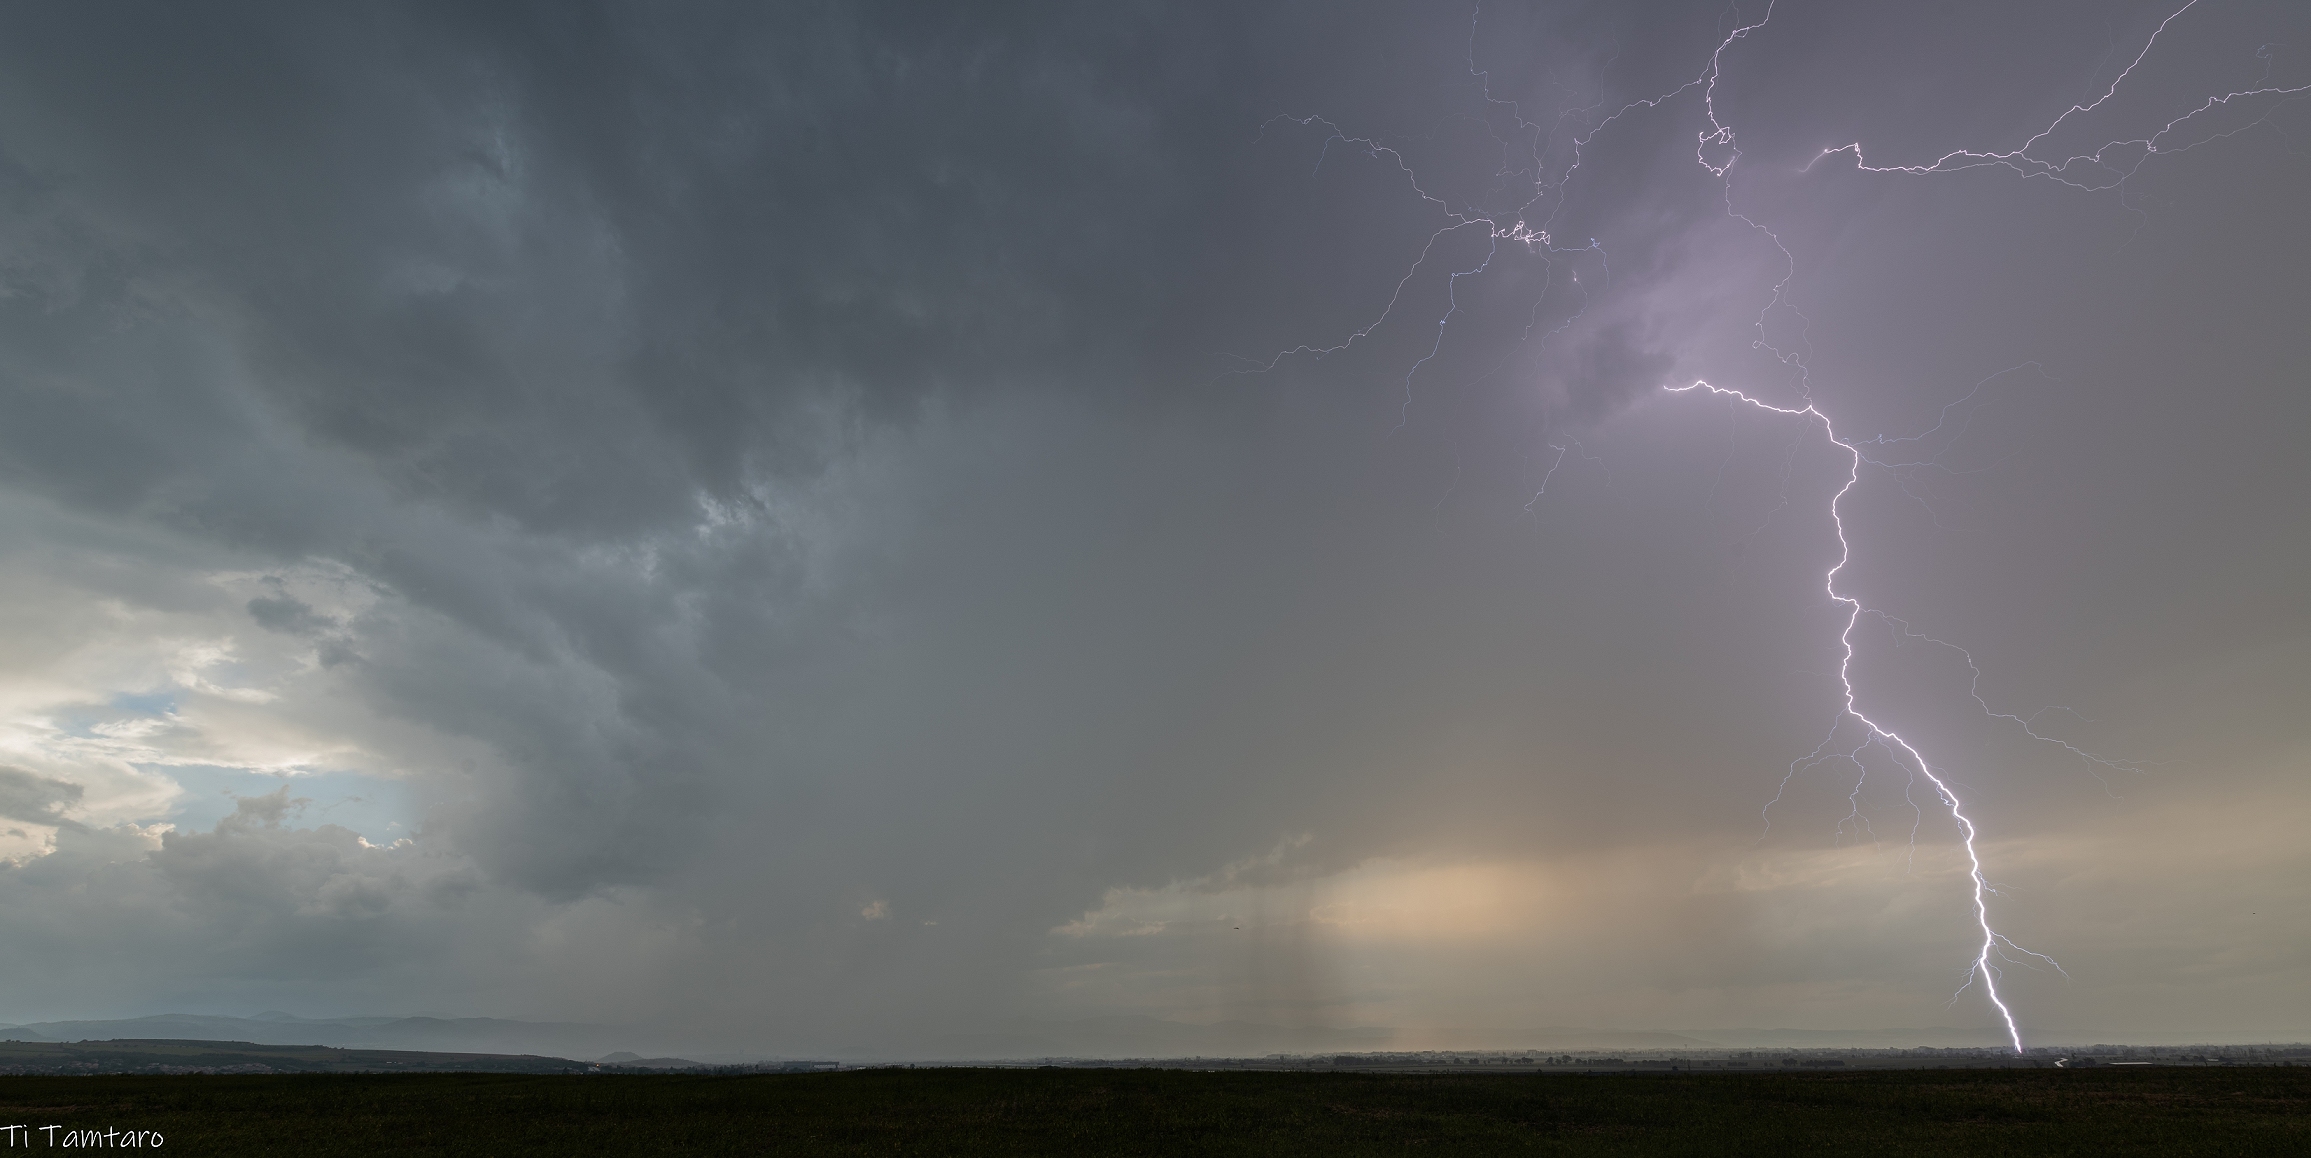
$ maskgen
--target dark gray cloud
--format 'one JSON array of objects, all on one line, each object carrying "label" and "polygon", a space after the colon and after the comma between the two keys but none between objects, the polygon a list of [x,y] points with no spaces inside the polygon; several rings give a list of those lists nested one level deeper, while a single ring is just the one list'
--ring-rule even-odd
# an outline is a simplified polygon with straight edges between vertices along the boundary
[{"label": "dark gray cloud", "polygon": [[[9,724],[28,825],[84,816],[0,878],[23,938],[24,1017],[188,1009],[404,1010],[646,1020],[743,1044],[899,1040],[1011,1012],[1140,1008],[1182,1016],[1500,1018],[1899,1023],[1944,1017],[1948,832],[1925,827],[1916,879],[1891,866],[1912,815],[1891,767],[1796,777],[1761,848],[1757,812],[1833,710],[1835,622],[1819,593],[1841,463],[1801,425],[1656,388],[1702,376],[1789,403],[1808,391],[1856,438],[1924,431],[1980,381],[1957,426],[1849,499],[1856,590],[1982,660],[1984,697],[2161,773],[2116,781],[1977,712],[1953,655],[1872,625],[1866,686],[1979,797],[2023,894],[2093,899],[2142,881],[2064,885],[2158,814],[2203,846],[2194,800],[2305,806],[2271,777],[2303,740],[2281,709],[2305,662],[2300,522],[2283,475],[2305,417],[2292,345],[2302,110],[2290,106],[2096,195],[1991,170],[1934,178],[1869,175],[1819,151],[1864,138],[1878,164],[2016,142],[2112,77],[2162,12],[2055,6],[1922,11],[1792,4],[1726,54],[1715,102],[1742,150],[1730,188],[1695,162],[1701,90],[1606,119],[1691,82],[1741,14],[1710,5],[1524,5],[1470,14],[1456,6],[508,6],[22,8],[0,18],[0,475]],[[2195,17],[2085,134],[2140,132],[2214,92],[2302,74],[2300,13],[2245,4]],[[187,767],[354,774],[407,784],[424,816],[410,844],[332,826],[296,786],[175,832]],[[1575,960],[1512,931],[1423,957],[1399,913],[1411,888],[1488,890],[1606,947]],[[2122,1023],[2133,993],[2189,994],[2178,972],[2124,973],[2123,937],[2064,935],[2122,980],[2028,993],[2048,1017]],[[101,949],[48,907],[78,880],[173,947],[148,965],[62,970]],[[1255,903],[1281,928],[1251,964],[1189,929]],[[2257,964],[2184,997],[2216,1022],[2285,988]],[[1552,961],[1563,1003],[1516,1005],[1510,969],[1454,972],[1475,959]],[[1885,857],[1848,860],[1850,796],[1866,801]],[[1451,215],[1550,229],[1537,249]],[[1359,989],[1357,960],[1404,979]]]},{"label": "dark gray cloud", "polygon": [[282,594],[261,596],[250,600],[246,606],[251,617],[268,630],[296,634],[314,634],[332,625],[332,621],[293,596]]},{"label": "dark gray cloud", "polygon": [[21,768],[0,764],[0,817],[38,825],[77,826],[63,815],[64,811],[80,800],[85,790],[81,785],[41,776]]}]

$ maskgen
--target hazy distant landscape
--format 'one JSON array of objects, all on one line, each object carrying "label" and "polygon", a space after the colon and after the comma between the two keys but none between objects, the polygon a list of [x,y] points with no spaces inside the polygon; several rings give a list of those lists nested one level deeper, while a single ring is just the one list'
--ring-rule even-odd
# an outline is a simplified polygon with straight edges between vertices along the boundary
[{"label": "hazy distant landscape", "polygon": [[[1107,1017],[1055,1022],[1020,1021],[1003,1030],[930,1036],[911,1043],[818,1044],[801,1052],[816,1056],[879,1060],[1069,1056],[1256,1056],[1272,1053],[1427,1051],[1559,1051],[1793,1048],[1889,1048],[1926,1047],[1996,1049],[2001,1041],[1996,1030],[1946,1028],[1862,1030],[1718,1029],[1671,1032],[1545,1027],[1518,1029],[1295,1028],[1248,1022],[1184,1023],[1146,1017]],[[0,1028],[0,1040],[43,1042],[126,1039],[177,1039],[426,1051],[522,1053],[588,1058],[619,1050],[666,1051],[682,1045],[690,1055],[732,1064],[778,1057],[776,1049],[731,1050],[669,1040],[663,1032],[642,1028],[481,1018],[398,1017],[306,1018],[276,1013],[247,1017],[171,1014],[128,1019],[56,1021]],[[2278,1044],[2244,1035],[2197,1037],[2130,1040],[2138,1046]],[[2069,1048],[2126,1039],[2107,1033],[2048,1031],[2049,1048]]]},{"label": "hazy distant landscape", "polygon": [[[496,1019],[390,1018],[308,1019],[277,1014],[246,1018],[176,1015],[0,1028],[0,1073],[153,1072],[152,1066],[194,1067],[216,1072],[271,1072],[390,1070],[563,1073],[626,1068],[762,1069],[871,1067],[875,1065],[1008,1063],[1242,1068],[1427,1070],[1472,1065],[1526,1070],[1796,1068],[1833,1063],[1860,1067],[2033,1066],[2151,1062],[2164,1065],[2311,1064],[2311,1045],[2279,1042],[2108,1043],[2087,1038],[2034,1046],[2019,1056],[1987,1033],[1952,1030],[1829,1031],[1735,1030],[1683,1033],[1545,1029],[1503,1032],[1358,1030],[1314,1031],[1241,1023],[1195,1026],[1134,1017],[1025,1027],[1016,1032],[953,1036],[908,1050],[832,1049],[812,1053],[671,1051],[634,1030]],[[186,1050],[215,1055],[206,1061],[186,1060]]]}]

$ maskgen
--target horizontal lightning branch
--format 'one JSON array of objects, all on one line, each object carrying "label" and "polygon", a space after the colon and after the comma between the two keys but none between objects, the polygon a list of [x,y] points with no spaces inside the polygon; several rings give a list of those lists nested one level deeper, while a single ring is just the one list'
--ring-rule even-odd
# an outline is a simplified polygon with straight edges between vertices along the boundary
[{"label": "horizontal lightning branch", "polygon": [[[2142,136],[2108,141],[2092,150],[2053,159],[2032,155],[2036,148],[2075,115],[2090,113],[2109,102],[2149,55],[2167,28],[2197,5],[2198,0],[2191,0],[2160,23],[2135,57],[2100,96],[2086,104],[2074,104],[2014,150],[1956,149],[1926,164],[1876,166],[1869,164],[1859,142],[1822,150],[1806,168],[1833,154],[1851,154],[1860,171],[1885,174],[1921,174],[1948,173],[1988,167],[2004,168],[2028,178],[2042,178],[2085,191],[2100,192],[2119,188],[2153,156],[2183,152],[2211,140],[2231,137],[2267,119],[2272,109],[2289,100],[2311,95],[2311,85],[2279,86],[2266,84],[2208,97],[2199,105]],[[2173,145],[2168,140],[2204,114],[2256,98],[2268,99],[2272,107],[2248,124]]]}]

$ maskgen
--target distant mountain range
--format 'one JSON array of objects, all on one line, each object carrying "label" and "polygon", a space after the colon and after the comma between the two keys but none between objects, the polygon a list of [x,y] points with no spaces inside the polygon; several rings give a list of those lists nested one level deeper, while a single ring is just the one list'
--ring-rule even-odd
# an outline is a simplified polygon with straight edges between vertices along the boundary
[{"label": "distant mountain range", "polygon": [[309,1019],[283,1013],[266,1013],[251,1017],[166,1014],[128,1019],[55,1021],[0,1028],[0,1040],[47,1042],[152,1039],[249,1042],[259,1044],[463,1053],[533,1054],[569,1058],[592,1058],[633,1044],[633,1033],[612,1027],[569,1023],[532,1022],[494,1018],[360,1017]]},{"label": "distant mountain range", "polygon": [[[327,1047],[177,1040],[110,1039],[76,1043],[0,1041],[0,1075],[49,1074],[137,1073],[141,1074],[400,1073],[438,1072],[481,1073],[576,1074],[602,1072],[603,1067],[569,1059],[495,1054],[336,1049]],[[624,1064],[625,1068],[660,1068],[643,1061]]]}]

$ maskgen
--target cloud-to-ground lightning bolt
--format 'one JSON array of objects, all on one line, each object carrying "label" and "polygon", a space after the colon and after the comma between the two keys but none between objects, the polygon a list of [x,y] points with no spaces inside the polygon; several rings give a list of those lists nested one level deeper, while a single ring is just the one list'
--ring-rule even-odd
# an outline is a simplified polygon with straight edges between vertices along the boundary
[{"label": "cloud-to-ground lightning bolt", "polygon": [[1853,557],[1843,518],[1842,502],[1858,483],[1866,459],[1858,447],[1839,436],[1829,416],[1811,403],[1799,408],[1776,406],[1741,391],[1699,381],[1664,388],[1673,393],[1706,392],[1772,413],[1819,423],[1825,438],[1848,454],[1847,476],[1830,501],[1829,512],[1840,546],[1839,558],[1824,575],[1824,587],[1831,600],[1847,608],[1847,617],[1839,638],[1842,651],[1838,672],[1842,695],[1842,715],[1809,759],[1818,759],[1832,743],[1848,717],[1867,729],[1863,743],[1848,754],[1859,764],[1859,753],[1874,743],[1898,752],[1929,782],[1957,825],[1969,864],[1973,909],[1981,937],[1966,984],[1980,980],[1989,1002],[2000,1016],[2017,1053],[2023,1049],[2020,1025],[1997,987],[2000,963],[2016,963],[2008,951],[2061,968],[2052,958],[2023,948],[1996,930],[1991,921],[1988,900],[1992,892],[1976,843],[1978,828],[1954,790],[1910,741],[1866,713],[1859,704],[1851,673],[1856,656],[1854,632],[1864,614],[1875,614],[1857,598],[1838,589],[1837,578]]},{"label": "cloud-to-ground lightning bolt", "polygon": [[[1299,346],[1250,364],[1252,373],[1272,369],[1287,357],[1337,354],[1373,334],[1397,312],[1407,289],[1445,235],[1477,226],[1489,233],[1483,260],[1449,274],[1446,305],[1430,349],[1408,368],[1400,430],[1415,401],[1414,379],[1440,352],[1450,322],[1460,309],[1460,281],[1484,275],[1507,244],[1540,258],[1549,271],[1531,307],[1534,320],[1555,286],[1556,262],[1592,254],[1608,273],[1606,247],[1596,238],[1564,247],[1551,234],[1590,143],[1615,124],[1697,92],[1707,126],[1696,134],[1694,160],[1720,182],[1726,216],[1770,240],[1785,264],[1756,320],[1756,345],[1796,371],[1801,405],[1783,406],[1704,380],[1663,387],[1668,393],[1712,396],[1820,427],[1823,436],[1848,457],[1847,475],[1827,506],[1841,549],[1821,580],[1828,597],[1847,612],[1839,638],[1840,711],[1821,743],[1791,765],[1782,787],[1801,769],[1844,758],[1863,771],[1862,754],[1877,747],[1929,785],[1952,819],[1966,853],[1978,941],[1954,1002],[1978,981],[2017,1052],[2023,1050],[2022,1026],[1999,988],[2001,965],[2042,963],[2061,971],[2052,958],[2020,947],[1993,925],[1989,899],[1996,893],[1982,863],[1977,823],[1949,782],[1911,741],[1865,710],[1855,685],[1856,631],[1866,615],[1907,638],[1951,649],[1963,657],[1973,677],[1968,692],[1988,717],[2013,724],[2034,741],[2055,745],[2098,768],[2139,771],[2133,763],[2105,758],[2037,730],[2034,719],[1994,708],[1980,693],[1981,669],[1970,651],[1930,635],[1840,589],[1838,579],[1853,557],[1843,507],[1867,465],[1893,474],[1930,463],[1897,461],[1885,451],[1939,433],[1953,408],[1970,401],[1996,374],[1947,407],[1933,431],[1901,438],[1848,439],[1813,399],[1804,334],[1808,322],[1789,299],[1796,258],[1773,231],[1735,206],[1733,173],[1742,156],[1734,129],[1721,118],[1715,100],[1727,52],[1772,22],[1775,6],[1769,1],[1761,18],[1726,31],[1698,75],[1670,91],[1626,103],[1569,138],[1564,165],[1551,174],[1541,158],[1564,120],[1606,107],[1602,100],[1566,113],[1548,127],[1526,119],[1516,103],[1494,97],[1489,73],[1475,66],[1473,17],[1468,68],[1488,106],[1506,107],[1530,146],[1521,168],[1509,162],[1510,139],[1495,136],[1503,148],[1499,190],[1515,179],[1530,179],[1532,195],[1510,213],[1489,213],[1473,205],[1457,207],[1425,187],[1403,154],[1373,138],[1353,137],[1329,120],[1316,116],[1276,118],[1325,130],[1324,153],[1341,144],[1392,164],[1413,193],[1445,215],[1376,318],[1332,346]],[[2311,85],[2289,87],[2269,84],[2269,47],[2258,53],[2268,67],[2253,87],[2214,96],[2143,136],[2108,142],[2092,151],[2049,160],[2032,152],[2073,118],[2110,102],[2174,24],[2199,3],[2189,0],[2166,18],[2098,98],[2072,106],[2013,150],[1959,149],[1924,165],[1871,166],[1860,143],[1824,149],[1804,166],[1807,170],[1833,154],[1850,153],[1861,171],[1918,176],[1994,166],[2090,192],[2118,191],[2153,156],[2178,153],[2263,123],[2279,105],[2311,94]],[[2212,111],[2258,98],[2272,102],[2252,123],[2177,142],[2196,119]],[[1800,319],[1797,349],[1784,349],[1767,339],[1767,318],[1779,306]],[[1554,453],[1527,510],[1539,501],[1574,441],[1567,437],[1546,444]],[[1565,322],[1541,335],[1542,342],[1562,333],[1584,314],[1594,295],[1575,273],[1582,303]],[[1867,832],[1857,780],[1841,831],[1850,823]],[[1864,730],[1858,744],[1838,745],[1850,719]],[[1518,341],[1531,340],[1536,323],[1529,321]],[[1924,814],[1916,809],[1911,846]]]}]

